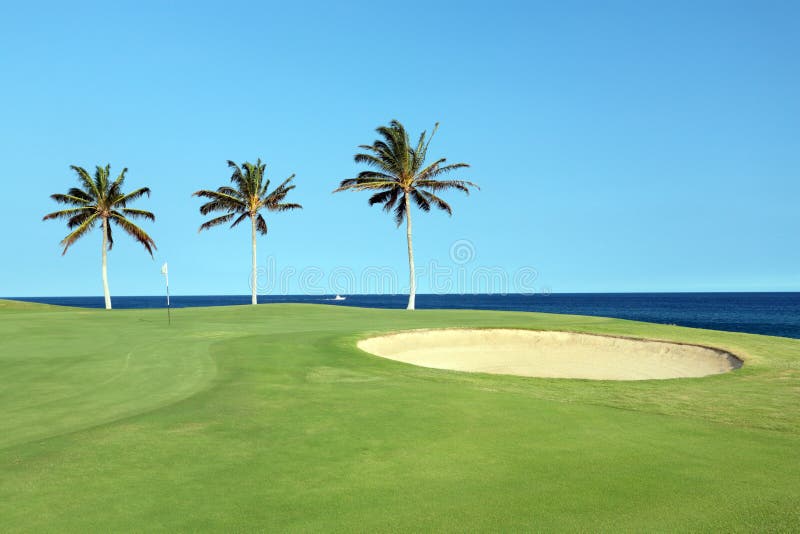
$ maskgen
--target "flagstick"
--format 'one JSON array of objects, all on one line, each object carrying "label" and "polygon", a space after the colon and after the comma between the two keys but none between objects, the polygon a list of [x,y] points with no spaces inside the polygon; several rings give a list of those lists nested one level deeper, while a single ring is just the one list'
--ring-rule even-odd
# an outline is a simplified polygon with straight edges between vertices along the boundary
[{"label": "flagstick", "polygon": [[168,321],[168,325],[171,325],[171,321],[170,302],[169,286],[168,279],[168,274],[165,275],[166,279],[166,295],[167,301]]},{"label": "flagstick", "polygon": [[169,288],[168,267],[168,263],[165,262],[161,269],[161,273],[165,276],[166,292],[166,297],[168,317],[168,324],[171,325],[170,299]]}]

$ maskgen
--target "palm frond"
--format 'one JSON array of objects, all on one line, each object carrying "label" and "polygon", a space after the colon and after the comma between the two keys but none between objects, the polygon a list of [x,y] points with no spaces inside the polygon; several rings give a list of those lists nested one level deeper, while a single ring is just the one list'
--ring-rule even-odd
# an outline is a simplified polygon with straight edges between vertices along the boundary
[{"label": "palm frond", "polygon": [[155,222],[155,215],[151,212],[144,210],[129,208],[121,208],[121,213],[115,212],[124,217],[130,217],[135,219],[142,218],[151,221]]},{"label": "palm frond", "polygon": [[79,213],[70,218],[67,222],[68,229],[72,229],[84,223],[88,218],[97,213],[96,211],[92,210],[87,210],[84,212]]},{"label": "palm frond", "polygon": [[379,126],[376,130],[385,140],[390,152],[398,162],[402,162],[405,169],[408,170],[409,142],[408,135],[403,125],[398,120],[391,120],[389,126]]},{"label": "palm frond", "polygon": [[430,204],[423,194],[415,190],[410,193],[412,199],[415,203],[422,211],[429,212],[431,208]]},{"label": "palm frond", "polygon": [[[267,179],[268,180],[264,181],[258,192],[258,197],[263,199],[267,194],[271,183],[271,180]],[[290,181],[293,177],[294,179],[294,174],[292,174],[289,178]]]},{"label": "palm frond", "polygon": [[[198,232],[210,229],[216,226],[227,223],[234,217],[235,213],[229,213],[209,220],[200,225]],[[242,217],[247,216],[246,212]]]},{"label": "palm frond", "polygon": [[432,191],[443,191],[451,189],[455,189],[463,192],[469,195],[471,187],[479,189],[477,185],[469,181],[457,180],[443,180],[445,181],[427,179],[416,182],[415,187],[423,189],[428,189]]},{"label": "palm frond", "polygon": [[[250,216],[250,212],[245,212],[238,216],[230,226],[232,228],[233,228],[239,224],[244,220]],[[230,214],[231,218],[235,214]]]},{"label": "palm frond", "polygon": [[71,195],[57,194],[51,194],[50,198],[60,204],[63,204],[77,206],[85,206],[91,204],[92,200],[86,200],[86,199]]},{"label": "palm frond", "polygon": [[237,189],[227,186],[220,186],[216,191],[223,194],[233,197],[244,202],[245,200],[242,195]]},{"label": "palm frond", "polygon": [[432,193],[425,191],[418,190],[418,193],[423,196],[424,196],[428,203],[448,213],[448,215],[452,216],[452,209],[450,205],[445,201],[439,197]]},{"label": "palm frond", "polygon": [[109,222],[113,221],[116,224],[125,232],[132,237],[142,245],[152,257],[156,246],[154,240],[141,228],[126,218],[112,213],[109,218]]},{"label": "palm frond", "polygon": [[[430,166],[418,174],[418,180],[431,180],[435,179],[439,176],[464,168],[469,168],[469,165],[464,163],[456,163],[443,166]],[[471,184],[472,187],[479,189],[477,185],[470,182],[465,182]]]},{"label": "palm frond", "polygon": [[134,201],[140,198],[145,195],[149,197],[151,193],[151,189],[147,187],[143,187],[134,191],[130,193],[118,196],[113,203],[119,206],[124,207],[129,203]]},{"label": "palm frond", "polygon": [[394,193],[396,197],[396,190],[394,189],[377,192],[370,197],[368,202],[370,206],[380,203],[384,203],[389,201]]},{"label": "palm frond", "polygon": [[[194,196],[216,200],[220,200],[230,202],[239,205],[239,204],[244,205],[244,200],[235,196],[231,195],[220,190],[199,190],[192,194]],[[219,189],[225,189],[224,187]]]},{"label": "palm frond", "polygon": [[357,175],[356,180],[361,181],[390,181],[400,183],[394,175],[367,170],[369,171],[362,171]]},{"label": "palm frond", "polygon": [[95,169],[94,181],[97,188],[101,194],[101,196],[107,196],[106,194],[108,191],[108,176],[110,172],[110,164],[108,164],[104,167],[97,165]]},{"label": "palm frond", "polygon": [[264,168],[259,159],[257,164],[253,164],[246,161],[242,166],[244,170],[244,180],[245,188],[241,193],[246,193],[246,197],[250,198],[255,196],[259,196]]},{"label": "palm frond", "polygon": [[94,213],[97,211],[91,207],[75,207],[77,208],[72,208],[58,211],[50,213],[44,216],[42,220],[49,220],[56,219],[71,218],[79,214],[88,212],[89,213]]},{"label": "palm frond", "polygon": [[383,207],[384,211],[388,213],[388,212],[392,210],[395,204],[401,197],[401,189],[396,188],[391,191],[391,194],[389,198],[385,203]]},{"label": "palm frond", "polygon": [[279,203],[281,204],[276,204],[270,207],[270,211],[280,212],[293,210],[298,209],[303,209],[302,205],[295,203]]},{"label": "palm frond", "polygon": [[424,154],[423,152],[426,147],[425,141],[426,137],[426,131],[423,131],[420,135],[417,145],[416,150],[415,148],[414,153],[424,161]]},{"label": "palm frond", "polygon": [[402,223],[405,218],[406,214],[406,204],[405,199],[400,199],[395,208],[394,209],[394,219],[397,226],[399,227]]},{"label": "palm frond", "polygon": [[88,218],[74,230],[63,239],[60,244],[64,247],[62,254],[63,256],[72,244],[85,234],[91,229],[98,218],[97,213]]},{"label": "palm frond", "polygon": [[268,229],[267,224],[265,220],[261,214],[258,214],[256,218],[256,229],[261,235],[265,235],[268,233]]},{"label": "palm frond", "polygon": [[76,187],[72,187],[68,190],[67,195],[76,197],[86,201],[90,202],[95,199],[91,196],[91,192],[88,192]]},{"label": "palm frond", "polygon": [[380,181],[384,181],[393,182],[399,185],[400,182],[396,175],[367,170],[361,172],[354,178],[348,178],[341,181],[340,186],[344,186],[367,182]]},{"label": "palm frond", "polygon": [[[393,173],[397,171],[396,164],[392,160],[386,159],[370,154],[365,154],[361,153],[354,156],[354,162],[361,164],[365,164],[381,170],[387,173]],[[368,148],[372,149],[374,147],[361,147],[364,148]]]},{"label": "palm frond", "polygon": [[383,137],[383,141],[377,140],[374,142],[373,146],[380,149],[385,153],[394,155],[398,154],[398,143],[395,136],[395,130],[392,124],[389,126],[380,126],[376,128],[376,132]]},{"label": "palm frond", "polygon": [[[109,198],[116,198],[122,196],[121,192],[122,186],[124,182],[126,174],[128,170],[127,168],[123,168],[121,172],[108,189],[108,194]],[[149,196],[149,188],[147,191]],[[107,169],[110,171],[110,168]]]},{"label": "palm frond", "polygon": [[436,122],[433,129],[424,146],[420,155],[421,156],[421,160],[423,163],[427,156],[427,152],[430,144],[439,128],[439,122]]},{"label": "palm frond", "polygon": [[226,211],[240,213],[243,211],[248,211],[248,206],[243,200],[219,191],[201,190],[194,193],[193,196],[196,196],[210,199],[211,201],[204,204],[199,208],[202,215],[207,215],[215,211]]},{"label": "palm frond", "polygon": [[106,233],[107,243],[107,249],[110,250],[113,248],[114,243],[112,230],[110,222],[107,222],[105,229]]},{"label": "palm frond", "polygon": [[294,175],[291,175],[270,193],[261,199],[261,204],[271,210],[271,206],[275,205],[285,198],[289,192],[296,187],[293,185],[289,185],[294,178]]},{"label": "palm frond", "polygon": [[70,164],[70,168],[75,171],[78,176],[79,180],[84,187],[86,192],[91,192],[92,196],[96,199],[98,199],[102,196],[100,191],[97,187],[97,185],[94,180],[84,168]]},{"label": "palm frond", "polygon": [[343,180],[339,188],[335,189],[334,193],[351,190],[354,191],[375,190],[390,189],[399,187],[399,184],[395,181],[360,181],[357,179],[352,179],[348,180]]},{"label": "palm frond", "polygon": [[234,185],[237,190],[242,194],[243,198],[246,198],[248,189],[248,185],[243,173],[241,167],[234,162],[229,160],[227,163],[229,168],[232,168],[233,170],[230,180]]}]

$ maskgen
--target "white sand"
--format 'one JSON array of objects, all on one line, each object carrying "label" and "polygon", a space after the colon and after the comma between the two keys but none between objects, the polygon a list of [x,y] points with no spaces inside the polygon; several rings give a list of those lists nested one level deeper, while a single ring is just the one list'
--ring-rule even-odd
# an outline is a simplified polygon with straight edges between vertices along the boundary
[{"label": "white sand", "polygon": [[375,337],[359,341],[358,347],[377,356],[431,368],[474,372],[554,378],[576,378],[600,380],[638,380],[704,376],[726,372],[741,366],[741,360],[721,350],[693,345],[577,333],[503,329],[442,329],[404,332]]}]

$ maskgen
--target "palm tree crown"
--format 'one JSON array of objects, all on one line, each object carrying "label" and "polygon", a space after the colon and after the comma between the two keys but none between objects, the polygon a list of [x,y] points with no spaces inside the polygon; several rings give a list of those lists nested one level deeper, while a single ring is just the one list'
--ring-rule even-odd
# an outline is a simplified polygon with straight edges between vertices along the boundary
[{"label": "palm tree crown", "polygon": [[143,196],[150,196],[150,188],[144,187],[125,194],[122,189],[127,171],[127,167],[111,182],[110,177],[110,164],[103,167],[97,166],[93,177],[82,167],[71,165],[77,175],[80,187],[70,188],[66,194],[54,194],[50,197],[57,202],[71,207],[45,215],[43,220],[58,219],[66,219],[68,228],[72,231],[60,242],[64,248],[62,254],[66,253],[70,246],[87,233],[99,222],[103,225],[108,251],[114,246],[110,222],[119,227],[143,246],[151,256],[156,248],[154,240],[130,219],[144,219],[155,222],[154,214],[144,210],[129,208],[129,204]]},{"label": "palm tree crown", "polygon": [[415,147],[411,144],[408,134],[402,124],[393,119],[388,126],[377,127],[376,131],[383,139],[376,140],[372,145],[362,145],[358,147],[370,152],[356,154],[354,158],[355,162],[365,164],[372,169],[360,172],[356,178],[345,179],[334,192],[347,191],[376,191],[369,199],[369,205],[382,204],[386,212],[394,210],[395,223],[399,226],[407,216],[408,204],[402,197],[407,194],[420,209],[427,212],[433,206],[452,214],[451,206],[436,194],[442,191],[456,189],[469,195],[470,187],[479,188],[472,182],[461,180],[443,180],[437,179],[455,170],[470,167],[465,163],[446,164],[446,158],[441,158],[424,167],[429,145],[438,128],[437,122],[430,136],[426,138],[426,132],[422,132]]},{"label": "palm tree crown", "polygon": [[209,220],[200,226],[199,231],[206,230],[232,221],[231,229],[250,216],[254,219],[256,230],[262,235],[266,234],[268,229],[265,219],[259,212],[264,209],[268,211],[284,211],[303,208],[300,204],[283,202],[287,195],[295,186],[290,184],[294,178],[294,174],[269,193],[270,180],[264,181],[265,166],[259,158],[256,164],[245,162],[241,167],[232,161],[228,161],[228,166],[234,169],[230,180],[234,187],[223,186],[214,191],[210,190],[199,190],[193,194],[210,200],[199,208],[202,215],[206,215],[220,211],[227,213]]}]

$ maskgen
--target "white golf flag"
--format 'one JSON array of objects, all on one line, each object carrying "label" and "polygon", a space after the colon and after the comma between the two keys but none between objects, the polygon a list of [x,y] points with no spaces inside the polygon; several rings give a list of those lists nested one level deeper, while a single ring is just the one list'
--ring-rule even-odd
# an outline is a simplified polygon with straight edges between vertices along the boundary
[{"label": "white golf flag", "polygon": [[163,275],[167,275],[168,273],[168,264],[165,262],[162,267],[161,270],[161,274]]}]

